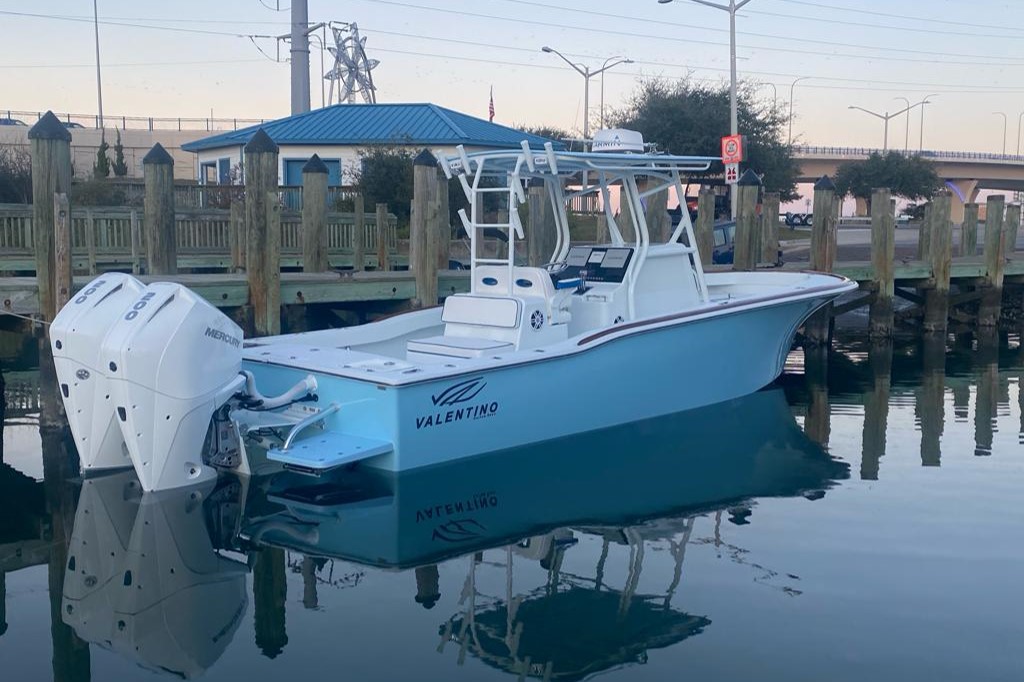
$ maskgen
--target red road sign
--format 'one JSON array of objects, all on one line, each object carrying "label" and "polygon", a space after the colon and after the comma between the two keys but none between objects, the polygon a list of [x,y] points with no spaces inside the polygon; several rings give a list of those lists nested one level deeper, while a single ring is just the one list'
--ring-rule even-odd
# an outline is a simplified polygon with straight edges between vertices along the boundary
[{"label": "red road sign", "polygon": [[724,136],[721,140],[721,155],[723,164],[732,164],[739,163],[745,160],[745,137],[741,135]]}]

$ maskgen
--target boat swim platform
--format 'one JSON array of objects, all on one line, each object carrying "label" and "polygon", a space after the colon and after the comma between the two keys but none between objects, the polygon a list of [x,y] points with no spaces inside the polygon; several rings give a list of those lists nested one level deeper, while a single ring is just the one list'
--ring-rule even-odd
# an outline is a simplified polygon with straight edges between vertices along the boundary
[{"label": "boat swim platform", "polygon": [[[323,273],[283,272],[280,276],[282,305],[326,304],[341,304],[408,301],[416,298],[416,285],[414,273],[407,271],[328,272]],[[247,305],[249,301],[249,289],[245,272],[232,274],[201,274],[145,275],[137,277],[145,283],[160,281],[179,283],[189,288],[219,308],[233,308]],[[35,315],[40,313],[37,278],[33,277],[0,277],[0,317],[4,311],[22,315]],[[441,296],[469,291],[470,279],[468,271],[452,271],[440,270],[438,274],[438,289]],[[97,277],[96,275],[76,275],[73,280],[76,292]]]}]

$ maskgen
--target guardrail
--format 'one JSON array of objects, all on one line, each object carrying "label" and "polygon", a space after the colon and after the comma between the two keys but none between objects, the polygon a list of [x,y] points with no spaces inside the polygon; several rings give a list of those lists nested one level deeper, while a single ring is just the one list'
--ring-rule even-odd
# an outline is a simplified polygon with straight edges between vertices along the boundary
[{"label": "guardrail", "polygon": [[[158,130],[173,131],[205,131],[209,132],[235,130],[249,126],[264,123],[267,119],[247,118],[187,117],[152,117],[117,115],[104,115],[104,128],[115,128],[154,131]],[[61,112],[54,112],[59,120],[72,128],[100,128],[98,115]],[[0,118],[10,119],[31,126],[47,112],[14,110],[0,110]]]},{"label": "guardrail", "polygon": [[1024,163],[1024,155],[1017,155],[976,152],[944,151],[936,150],[905,150],[894,149],[884,150],[875,148],[798,145],[794,145],[793,149],[796,154],[817,155],[852,156],[868,156],[872,154],[884,154],[890,152],[908,156],[921,156],[926,158],[956,160],[1001,161]]}]

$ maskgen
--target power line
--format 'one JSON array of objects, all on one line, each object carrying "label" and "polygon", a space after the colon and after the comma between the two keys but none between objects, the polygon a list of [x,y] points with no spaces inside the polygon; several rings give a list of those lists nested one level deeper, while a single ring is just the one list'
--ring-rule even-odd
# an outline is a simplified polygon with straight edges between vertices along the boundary
[{"label": "power line", "polygon": [[[1024,29],[1017,28],[1012,26],[999,26],[983,24],[966,24],[962,22],[934,19],[918,16],[895,14],[865,9],[863,5],[853,8],[832,5],[804,0],[776,0],[786,3],[854,13],[861,15],[868,15],[960,27],[967,26],[978,28],[1018,32],[1024,32]],[[968,35],[989,38],[999,38],[1014,39],[1014,36],[993,36],[985,34],[966,34],[961,32],[931,31],[927,29],[916,29],[903,26],[893,26],[877,25],[878,28],[897,30],[901,31],[928,32],[957,35]],[[811,18],[796,15],[791,18]]]},{"label": "power line", "polygon": [[[125,63],[108,63],[104,62],[103,67],[149,67],[201,65],[220,64],[263,63],[263,59],[239,59],[237,60],[213,60],[191,61],[151,62]],[[40,69],[63,68],[94,68],[96,64],[20,64],[10,65],[0,64],[0,69]]]},{"label": "power line", "polygon": [[[600,33],[619,37],[624,36],[663,41],[680,42],[680,38],[660,35],[623,31],[618,29],[606,29],[567,25],[556,26],[550,22],[491,15],[444,8],[419,5],[391,0],[361,0],[364,2],[457,15],[461,16],[503,21],[513,23],[593,33]],[[746,49],[790,53],[802,55],[816,55],[832,57],[844,57],[862,60],[867,58],[879,61],[900,61],[933,64],[937,63],[937,59],[916,59],[892,57],[882,57],[835,52],[824,52],[771,46],[751,45],[742,45]],[[961,64],[975,66],[1024,66],[1024,61],[992,63],[940,61],[945,64]],[[692,44],[723,46],[727,43],[687,37],[685,41]],[[949,55],[949,53],[922,52],[926,54],[936,56]],[[989,56],[963,55],[967,57],[990,58],[998,58]],[[687,28],[694,28],[683,24],[674,24]],[[884,48],[863,48],[880,50]]]}]

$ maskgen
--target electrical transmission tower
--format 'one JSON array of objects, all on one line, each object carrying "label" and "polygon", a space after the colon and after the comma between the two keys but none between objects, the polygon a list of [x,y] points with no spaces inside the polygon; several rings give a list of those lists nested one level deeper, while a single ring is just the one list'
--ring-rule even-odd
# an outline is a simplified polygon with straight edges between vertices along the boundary
[{"label": "electrical transmission tower", "polygon": [[376,103],[376,88],[374,84],[371,71],[380,63],[377,59],[368,59],[365,47],[366,37],[360,37],[357,24],[336,24],[332,22],[330,26],[334,37],[335,47],[328,47],[328,51],[334,56],[335,62],[332,68],[324,75],[324,79],[330,81],[328,104],[335,104],[335,85],[337,84],[337,102],[353,103],[358,93],[366,103]]}]

